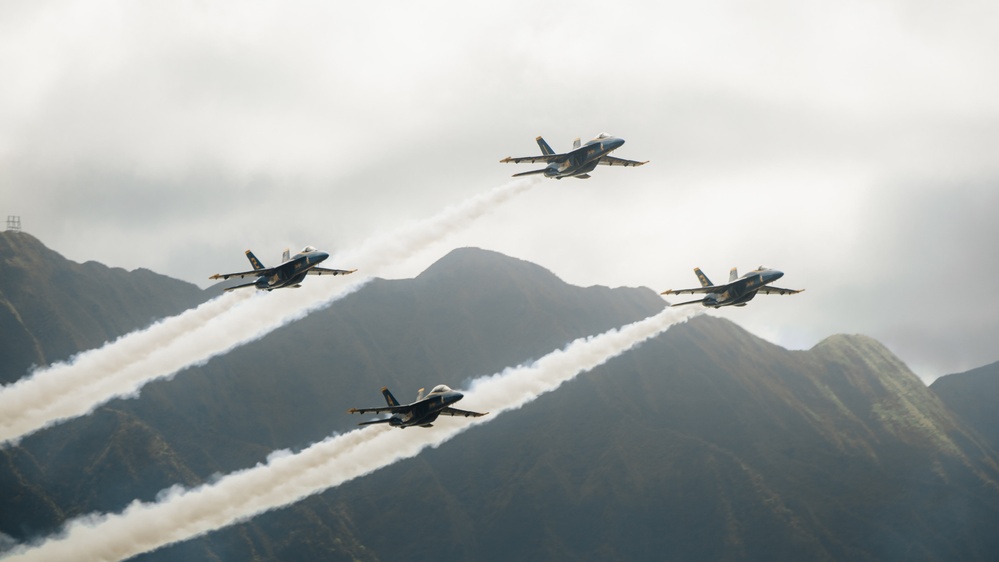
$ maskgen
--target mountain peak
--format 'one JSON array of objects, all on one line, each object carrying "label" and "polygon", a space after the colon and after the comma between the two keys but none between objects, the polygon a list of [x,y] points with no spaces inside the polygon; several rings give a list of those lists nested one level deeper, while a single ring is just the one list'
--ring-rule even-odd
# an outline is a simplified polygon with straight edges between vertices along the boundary
[{"label": "mountain peak", "polygon": [[494,278],[513,275],[519,276],[546,277],[553,279],[559,279],[552,272],[536,264],[494,251],[473,247],[464,247],[454,249],[432,264],[417,277],[418,279],[440,281],[446,279],[465,278],[465,276]]},{"label": "mountain peak", "polygon": [[918,382],[918,377],[894,354],[878,341],[868,336],[857,334],[837,334],[824,339],[814,346],[812,350],[828,359],[847,365],[866,365],[871,371],[886,374],[900,375],[906,378],[911,378]]}]

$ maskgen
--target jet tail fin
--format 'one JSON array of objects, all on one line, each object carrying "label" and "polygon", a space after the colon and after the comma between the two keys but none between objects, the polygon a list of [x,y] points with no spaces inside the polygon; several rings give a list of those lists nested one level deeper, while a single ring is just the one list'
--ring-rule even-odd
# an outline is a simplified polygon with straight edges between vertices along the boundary
[{"label": "jet tail fin", "polygon": [[245,253],[253,268],[256,270],[267,269],[254,254],[249,249]]},{"label": "jet tail fin", "polygon": [[738,278],[738,274],[737,267],[733,267],[730,271],[729,282],[733,282],[737,280]]},{"label": "jet tail fin", "polygon": [[290,248],[286,248],[283,252],[282,257],[282,262],[287,262],[290,258]]},{"label": "jet tail fin", "polygon": [[400,404],[394,397],[387,387],[382,387],[382,393],[386,400],[388,406],[399,406]]},{"label": "jet tail fin", "polygon": [[700,282],[702,287],[708,287],[713,285],[704,273],[698,268],[694,268],[694,272]]},{"label": "jet tail fin", "polygon": [[578,136],[573,142],[573,149],[575,149],[580,148],[581,144],[581,140]]},{"label": "jet tail fin", "polygon": [[551,155],[555,154],[555,153],[546,141],[539,135],[536,140],[541,150],[544,155]]}]

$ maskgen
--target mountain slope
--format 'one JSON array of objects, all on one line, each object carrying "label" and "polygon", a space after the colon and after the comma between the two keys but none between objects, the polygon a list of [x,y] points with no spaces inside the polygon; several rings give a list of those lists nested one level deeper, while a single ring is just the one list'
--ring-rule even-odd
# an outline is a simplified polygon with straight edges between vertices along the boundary
[{"label": "mountain slope", "polygon": [[948,375],[937,379],[930,388],[940,399],[960,420],[973,429],[987,442],[993,451],[999,451],[999,409],[996,405],[999,400],[999,361],[964,373]]},{"label": "mountain slope", "polygon": [[26,232],[0,232],[0,328],[4,336],[0,341],[0,355],[5,359],[0,366],[0,383],[8,383],[24,375],[31,365],[44,365],[63,360],[80,351],[97,347],[130,331],[147,326],[158,319],[178,313],[205,300],[202,291],[193,285],[141,269],[129,272],[119,268],[110,268],[95,262],[80,264],[67,260]]},{"label": "mountain slope", "polygon": [[[788,351],[754,337],[725,319],[701,317],[678,327],[518,410],[497,417],[442,446],[325,493],[212,534],[138,557],[144,560],[217,559],[231,560],[372,559],[451,557],[466,559],[721,559],[988,560],[999,546],[999,472],[992,449],[882,345],[862,336],[833,336],[808,351]],[[387,384],[401,400],[437,382],[461,388],[468,379],[537,358],[576,339],[654,315],[665,305],[650,289],[573,288],[536,265],[478,249],[459,249],[447,255],[413,280],[373,281],[359,291],[252,344],[144,388],[139,399],[112,402],[95,414],[43,431],[0,453],[1,532],[20,538],[51,532],[58,520],[92,510],[120,511],[131,498],[152,499],[159,490],[179,482],[189,486],[262,461],[272,449],[301,447],[358,423],[345,409],[380,402],[379,388]]]}]

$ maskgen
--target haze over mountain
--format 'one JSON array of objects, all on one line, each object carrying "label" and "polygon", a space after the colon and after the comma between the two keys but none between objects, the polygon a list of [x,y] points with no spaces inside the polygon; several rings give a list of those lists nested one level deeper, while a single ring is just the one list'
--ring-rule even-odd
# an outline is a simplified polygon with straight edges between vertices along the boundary
[{"label": "haze over mountain", "polygon": [[[994,423],[954,397],[970,387],[978,404],[996,401],[996,366],[941,379],[929,390],[896,356],[869,337],[836,335],[803,352],[776,347],[719,318],[698,317],[533,402],[419,456],[248,522],[137,557],[144,560],[217,559],[223,560],[536,559],[714,559],[989,560],[999,547],[999,459]],[[565,284],[542,267],[485,250],[466,248],[453,251],[412,280],[376,280],[357,293],[234,352],[145,387],[137,399],[112,401],[93,414],[42,431],[0,451],[0,531],[18,542],[50,535],[66,520],[90,512],[119,512],[133,499],[150,500],[172,484],[191,486],[262,461],[273,449],[300,448],[362,421],[344,410],[379,403],[385,384],[402,400],[441,382],[459,389],[470,379],[542,356],[572,340],[651,316],[665,305],[650,289],[577,287]],[[56,361],[208,299],[215,293],[142,270],[131,272],[65,260],[26,234],[3,233],[0,237],[1,381],[24,377],[29,365]]]}]

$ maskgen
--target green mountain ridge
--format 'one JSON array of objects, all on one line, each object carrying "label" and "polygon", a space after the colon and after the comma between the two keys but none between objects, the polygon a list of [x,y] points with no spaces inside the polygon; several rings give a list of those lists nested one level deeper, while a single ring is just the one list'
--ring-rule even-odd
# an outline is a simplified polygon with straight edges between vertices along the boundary
[{"label": "green mountain ridge", "polygon": [[[999,545],[999,458],[982,428],[957,414],[943,395],[926,388],[891,351],[865,336],[831,336],[808,351],[788,351],[749,334],[727,320],[702,316],[675,328],[521,408],[499,416],[434,449],[308,499],[208,535],[142,555],[141,560],[219,559],[224,560],[533,559],[989,560]],[[273,449],[297,449],[358,423],[345,409],[379,401],[378,388],[387,384],[400,400],[431,384],[444,383],[460,388],[472,378],[536,359],[568,342],[653,315],[666,305],[651,289],[569,286],[540,266],[489,251],[467,248],[452,251],[413,280],[374,280],[363,289],[254,343],[145,387],[137,399],[112,401],[91,415],[42,431],[0,451],[0,531],[18,540],[47,536],[68,518],[95,511],[118,512],[134,498],[150,501],[171,484],[192,486],[262,461]],[[117,293],[114,307],[97,293],[89,310],[70,305],[50,319],[56,334],[74,333],[77,324],[115,327],[149,322],[130,307],[143,298],[175,315],[190,306],[187,293],[152,290],[163,279],[151,278],[150,287]],[[86,282],[69,275],[75,290],[24,275],[20,281],[39,293],[82,291],[99,280],[113,293],[119,281],[96,272]],[[25,288],[10,283],[6,264],[24,260],[15,244],[1,252],[0,291],[24,295]],[[6,298],[7,307],[33,323],[38,301]],[[53,273],[76,266],[49,255]],[[8,368],[7,378],[25,374]]]}]

